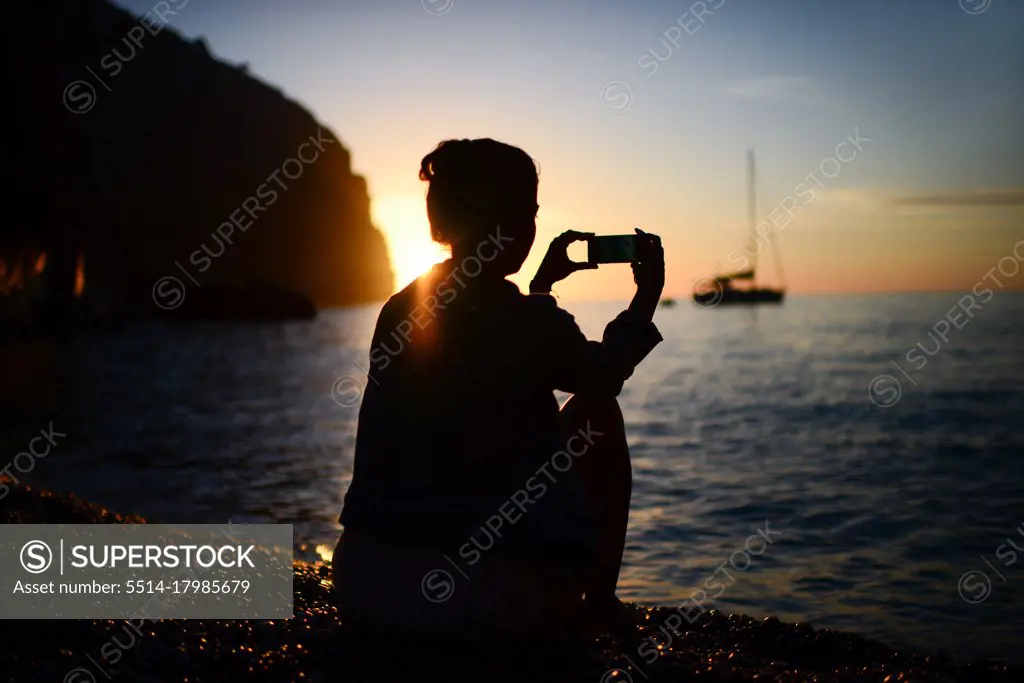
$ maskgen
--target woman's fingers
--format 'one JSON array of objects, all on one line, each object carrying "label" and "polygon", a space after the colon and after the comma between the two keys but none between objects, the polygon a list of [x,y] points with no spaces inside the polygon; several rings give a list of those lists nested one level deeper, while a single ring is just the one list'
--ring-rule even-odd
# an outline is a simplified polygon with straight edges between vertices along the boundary
[{"label": "woman's fingers", "polygon": [[647,261],[663,259],[663,248],[661,244],[661,240],[659,236],[651,233],[647,233],[635,227],[637,234],[637,255],[640,261]]},{"label": "woman's fingers", "polygon": [[596,235],[593,233],[589,233],[572,230],[568,230],[560,234],[555,240],[568,244],[579,241],[586,240]]}]

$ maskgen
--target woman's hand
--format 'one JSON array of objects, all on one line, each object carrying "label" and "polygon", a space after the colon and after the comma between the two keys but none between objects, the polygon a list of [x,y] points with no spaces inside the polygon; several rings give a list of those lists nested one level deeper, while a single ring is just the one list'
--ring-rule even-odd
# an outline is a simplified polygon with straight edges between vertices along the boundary
[{"label": "woman's hand", "polygon": [[637,289],[635,296],[629,307],[647,320],[652,320],[665,284],[665,275],[664,252],[660,238],[656,235],[644,232],[637,228],[636,251],[636,260],[631,264]]},{"label": "woman's hand", "polygon": [[599,265],[586,262],[575,262],[569,259],[567,249],[570,244],[593,237],[595,233],[586,233],[570,230],[556,237],[551,243],[530,285],[530,293],[548,293],[553,285],[579,270],[596,269]]}]

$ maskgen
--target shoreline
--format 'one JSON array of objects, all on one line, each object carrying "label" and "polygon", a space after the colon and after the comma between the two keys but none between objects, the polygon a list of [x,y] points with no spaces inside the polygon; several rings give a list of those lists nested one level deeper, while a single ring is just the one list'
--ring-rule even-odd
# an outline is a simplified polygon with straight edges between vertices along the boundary
[{"label": "shoreline", "polygon": [[[0,621],[0,680],[21,683],[56,680],[71,683],[119,680],[146,683],[177,681],[338,681],[479,680],[583,681],[590,683],[691,681],[774,681],[869,682],[922,681],[978,683],[1007,683],[1024,680],[1024,668],[995,660],[962,661],[943,654],[895,650],[883,643],[853,634],[737,614],[727,615],[712,609],[690,625],[680,622],[674,608],[632,605],[637,629],[630,637],[603,636],[554,651],[535,652],[533,648],[487,640],[487,647],[446,649],[427,642],[397,644],[384,638],[362,641],[344,630],[332,588],[330,564],[294,562],[294,618],[287,620],[66,620]],[[84,524],[91,523],[142,524],[148,521],[137,515],[116,513],[73,496],[6,482],[10,489],[0,504],[0,524]]]}]

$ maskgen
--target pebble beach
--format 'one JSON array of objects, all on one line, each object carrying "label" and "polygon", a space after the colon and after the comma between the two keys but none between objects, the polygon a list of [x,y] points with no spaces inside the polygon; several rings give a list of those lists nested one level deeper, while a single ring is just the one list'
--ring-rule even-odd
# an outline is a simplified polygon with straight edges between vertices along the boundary
[{"label": "pebble beach", "polygon": [[[295,613],[291,620],[53,620],[0,622],[0,681],[7,683],[126,681],[144,683],[253,681],[281,683],[295,681],[549,681],[553,683],[674,682],[684,681],[866,683],[924,682],[1009,683],[1024,680],[1024,669],[994,660],[961,661],[936,653],[895,650],[882,643],[853,634],[783,622],[771,617],[763,620],[711,610],[690,624],[677,625],[676,610],[633,604],[633,631],[540,648],[527,643],[499,643],[482,634],[480,642],[457,647],[429,641],[399,642],[384,637],[364,638],[344,627],[332,589],[330,564],[297,561],[294,566]],[[0,506],[0,524],[146,524],[144,517],[112,511],[69,494],[10,484],[11,490]]]}]

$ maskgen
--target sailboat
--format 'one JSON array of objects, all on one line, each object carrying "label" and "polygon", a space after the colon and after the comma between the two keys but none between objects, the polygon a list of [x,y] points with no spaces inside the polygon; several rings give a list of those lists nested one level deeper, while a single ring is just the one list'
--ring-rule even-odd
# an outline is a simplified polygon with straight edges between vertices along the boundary
[{"label": "sailboat", "polygon": [[[693,299],[696,304],[707,307],[712,307],[723,304],[743,304],[747,305],[770,304],[781,304],[785,295],[785,289],[775,289],[757,286],[756,279],[758,249],[747,249],[752,264],[745,270],[703,278],[703,286],[696,288],[693,294]],[[755,229],[757,222],[755,170],[755,159],[753,150],[748,150],[747,159],[749,238],[755,245],[757,236]],[[776,237],[773,233],[766,239],[771,245],[780,282],[784,282],[780,258],[776,241]],[[737,287],[736,283],[749,283],[749,287]]]}]

